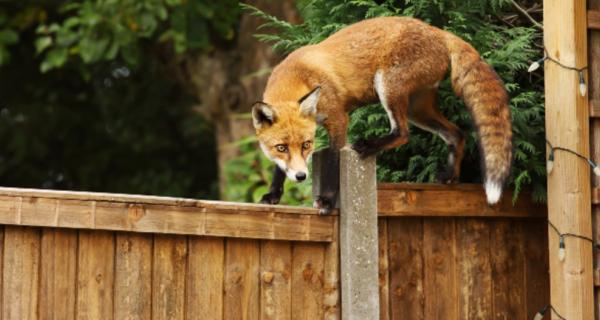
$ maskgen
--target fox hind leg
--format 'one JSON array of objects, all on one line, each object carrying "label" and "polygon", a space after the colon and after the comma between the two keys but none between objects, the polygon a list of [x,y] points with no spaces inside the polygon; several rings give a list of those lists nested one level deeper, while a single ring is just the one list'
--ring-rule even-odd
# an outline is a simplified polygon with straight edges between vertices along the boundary
[{"label": "fox hind leg", "polygon": [[445,141],[448,147],[448,157],[446,169],[438,174],[438,181],[442,183],[452,183],[457,182],[460,174],[460,168],[462,159],[464,155],[464,148],[465,142],[463,132],[454,124],[446,119],[437,106],[437,88],[427,88],[414,93],[410,98],[409,115],[410,122],[420,128],[438,135]]},{"label": "fox hind leg", "polygon": [[387,83],[381,70],[376,73],[374,80],[374,86],[380,101],[386,111],[389,118],[391,130],[389,134],[384,136],[373,139],[360,139],[353,144],[352,148],[358,152],[362,157],[366,157],[375,154],[379,151],[398,147],[407,143],[409,134],[408,127],[407,111],[409,102],[408,95],[400,91],[392,92],[387,89],[391,86]]}]

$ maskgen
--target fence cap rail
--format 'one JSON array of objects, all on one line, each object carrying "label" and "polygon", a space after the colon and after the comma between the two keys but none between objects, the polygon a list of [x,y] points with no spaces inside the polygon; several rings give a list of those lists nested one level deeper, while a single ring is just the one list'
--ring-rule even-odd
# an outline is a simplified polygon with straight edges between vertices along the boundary
[{"label": "fence cap rail", "polygon": [[543,204],[535,203],[531,200],[531,194],[528,190],[521,193],[517,202],[512,204],[512,190],[505,190],[501,200],[498,204],[491,206],[487,204],[485,193],[481,184],[448,184],[396,183],[379,183],[378,188],[378,211],[380,217],[384,216],[391,217],[397,216],[450,217],[531,218],[547,218],[546,208]]},{"label": "fence cap rail", "polygon": [[332,241],[336,214],[325,216],[318,215],[318,210],[307,207],[253,204],[138,195],[11,188],[0,187],[0,224],[123,231],[179,234],[281,240],[314,241]]}]

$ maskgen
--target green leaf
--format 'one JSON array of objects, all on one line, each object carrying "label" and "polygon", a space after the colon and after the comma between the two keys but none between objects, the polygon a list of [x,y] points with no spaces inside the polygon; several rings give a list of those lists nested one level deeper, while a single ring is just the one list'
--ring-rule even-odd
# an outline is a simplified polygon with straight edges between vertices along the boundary
[{"label": "green leaf", "polygon": [[41,72],[44,73],[52,69],[60,67],[64,65],[67,60],[68,56],[68,50],[65,48],[56,48],[51,50],[47,53],[45,58],[42,62],[40,68]]},{"label": "green leaf", "polygon": [[15,31],[8,29],[2,29],[4,30],[0,30],[0,45],[4,44],[5,45],[12,44],[16,43],[19,39],[19,35]]},{"label": "green leaf", "polygon": [[45,50],[52,45],[53,41],[52,37],[48,36],[41,36],[43,37],[38,37],[35,41],[36,53],[39,54],[43,52]]},{"label": "green leaf", "polygon": [[80,41],[79,46],[79,51],[80,55],[85,63],[90,63],[95,62],[99,60],[103,57],[105,50],[109,43],[109,39],[106,38],[94,39],[86,37]]}]

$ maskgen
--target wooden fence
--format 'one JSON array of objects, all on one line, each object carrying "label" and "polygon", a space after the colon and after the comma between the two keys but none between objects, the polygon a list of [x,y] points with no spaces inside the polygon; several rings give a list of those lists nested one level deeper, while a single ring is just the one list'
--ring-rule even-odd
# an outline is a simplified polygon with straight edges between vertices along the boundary
[{"label": "wooden fence", "polygon": [[[0,231],[2,319],[339,319],[339,269],[337,235],[338,215],[319,216],[314,209],[280,206],[270,206],[151,197],[0,188]],[[528,319],[548,301],[546,226],[543,219],[544,209],[524,201],[513,207],[505,203],[495,208],[480,205],[485,199],[480,186],[436,186],[403,184],[379,186],[380,303],[381,319]],[[420,205],[434,200],[437,207]]]}]

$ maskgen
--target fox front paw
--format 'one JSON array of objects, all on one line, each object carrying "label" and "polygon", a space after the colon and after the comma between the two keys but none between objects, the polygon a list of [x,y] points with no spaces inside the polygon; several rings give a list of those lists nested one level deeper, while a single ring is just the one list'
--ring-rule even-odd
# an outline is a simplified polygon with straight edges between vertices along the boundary
[{"label": "fox front paw", "polygon": [[268,193],[264,195],[263,196],[260,201],[261,204],[273,204],[271,205],[278,204],[280,201],[281,195],[276,194],[272,193]]},{"label": "fox front paw", "polygon": [[319,210],[319,214],[322,215],[326,215],[330,214],[333,208],[333,201],[332,201],[326,197],[322,196],[318,196],[314,201],[313,206],[314,208],[318,208]]},{"label": "fox front paw", "polygon": [[372,142],[370,140],[364,139],[359,139],[353,144],[352,145],[352,149],[354,150],[363,158],[376,154],[378,152],[377,148],[374,147]]}]

